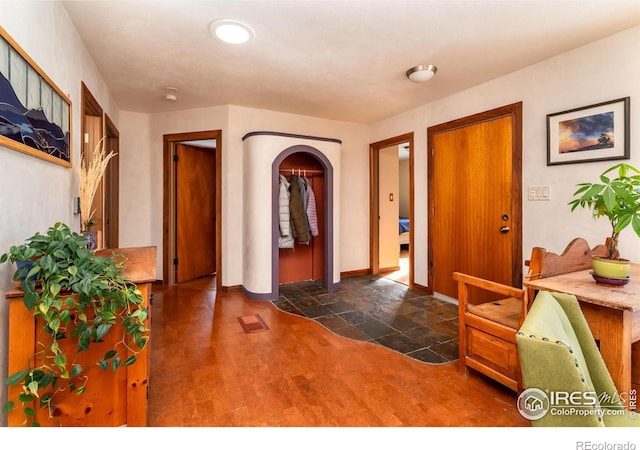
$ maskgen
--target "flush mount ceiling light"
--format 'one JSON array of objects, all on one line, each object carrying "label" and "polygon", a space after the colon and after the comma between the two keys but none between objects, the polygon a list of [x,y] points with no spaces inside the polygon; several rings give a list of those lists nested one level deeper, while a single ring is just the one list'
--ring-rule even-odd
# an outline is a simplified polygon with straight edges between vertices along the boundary
[{"label": "flush mount ceiling light", "polygon": [[406,71],[406,75],[409,80],[416,82],[425,82],[429,80],[434,76],[437,71],[437,67],[433,65],[418,65]]},{"label": "flush mount ceiling light", "polygon": [[173,87],[166,87],[165,90],[165,100],[170,101],[177,101],[177,89]]},{"label": "flush mount ceiling light", "polygon": [[229,44],[239,44],[246,43],[254,37],[254,32],[250,27],[243,23],[235,20],[227,19],[214,20],[209,26],[209,29],[212,36],[221,42]]}]

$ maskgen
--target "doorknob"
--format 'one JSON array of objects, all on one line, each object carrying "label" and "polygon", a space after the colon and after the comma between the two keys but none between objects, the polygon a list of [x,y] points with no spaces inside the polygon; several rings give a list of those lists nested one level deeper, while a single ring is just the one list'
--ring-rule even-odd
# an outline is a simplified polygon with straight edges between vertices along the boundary
[{"label": "doorknob", "polygon": [[500,227],[499,231],[504,234],[509,232],[510,231],[510,227],[506,226],[501,226],[503,227]]}]

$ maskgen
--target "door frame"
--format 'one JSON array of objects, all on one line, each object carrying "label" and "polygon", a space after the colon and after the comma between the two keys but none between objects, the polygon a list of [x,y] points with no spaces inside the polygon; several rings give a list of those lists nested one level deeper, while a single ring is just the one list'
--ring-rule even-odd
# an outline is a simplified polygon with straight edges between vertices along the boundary
[{"label": "door frame", "polygon": [[[522,245],[522,101],[468,116],[427,128],[427,142],[429,151],[428,160],[434,157],[434,140],[436,134],[450,131],[506,117],[512,117],[512,169],[511,208],[512,220],[510,226],[513,235],[512,258],[512,287],[522,287],[523,260]],[[432,215],[435,206],[434,189],[432,189],[436,182],[433,172],[433,164],[428,163],[427,167],[428,187],[428,217]],[[427,244],[428,248],[428,279],[429,287],[433,289],[433,238],[432,227],[428,226]]]},{"label": "door frame", "polygon": [[[105,134],[104,115],[104,110],[83,81],[81,84],[81,161],[86,159],[85,152],[92,152]],[[105,225],[105,192],[106,178],[104,173],[103,175],[91,205],[87,205],[91,208],[98,197],[99,199],[99,216],[100,220],[99,227],[100,234],[104,235]],[[92,116],[99,126],[94,136],[90,135],[93,130],[88,128],[85,119]],[[103,243],[103,236],[99,236],[97,244],[100,249]],[[82,223],[80,223],[80,231],[89,231],[87,230],[82,230]],[[106,145],[103,141],[102,146]]]},{"label": "door frame", "polygon": [[175,209],[176,189],[175,171],[173,169],[173,159],[177,143],[194,140],[215,139],[216,143],[215,159],[216,185],[216,224],[215,228],[216,254],[216,289],[220,290],[222,286],[222,254],[221,250],[222,240],[222,130],[211,130],[209,131],[188,132],[163,135],[163,286],[168,287],[175,285],[175,273],[173,261],[176,257],[176,213]]},{"label": "door frame", "polygon": [[379,260],[379,207],[378,203],[379,191],[379,150],[395,145],[399,145],[408,142],[409,147],[409,220],[411,225],[409,232],[409,287],[414,288],[414,186],[414,132],[404,134],[370,144],[370,229],[369,233],[370,237],[370,266],[369,271],[376,275],[380,273]]},{"label": "door frame", "polygon": [[109,116],[105,112],[104,116],[105,144],[108,151],[113,151],[116,156],[109,164],[105,174],[105,206],[103,240],[107,248],[119,248],[119,169],[120,165],[119,136],[119,131]]}]

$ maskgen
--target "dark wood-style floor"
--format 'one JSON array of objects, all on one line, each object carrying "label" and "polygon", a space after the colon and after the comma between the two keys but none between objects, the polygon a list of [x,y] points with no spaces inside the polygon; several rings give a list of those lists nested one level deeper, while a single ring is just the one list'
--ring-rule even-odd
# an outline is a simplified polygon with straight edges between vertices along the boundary
[{"label": "dark wood-style floor", "polygon": [[[528,427],[529,423],[516,410],[516,394],[475,373],[465,380],[458,375],[456,363],[434,365],[420,362],[375,344],[353,340],[334,334],[314,321],[280,311],[270,302],[250,301],[238,293],[216,293],[214,278],[206,278],[167,289],[155,288],[152,311],[151,364],[149,399],[149,425],[167,427],[343,427],[348,426],[399,427],[409,426],[432,427],[452,426],[465,427]],[[237,317],[259,313],[269,330],[245,334]]]}]

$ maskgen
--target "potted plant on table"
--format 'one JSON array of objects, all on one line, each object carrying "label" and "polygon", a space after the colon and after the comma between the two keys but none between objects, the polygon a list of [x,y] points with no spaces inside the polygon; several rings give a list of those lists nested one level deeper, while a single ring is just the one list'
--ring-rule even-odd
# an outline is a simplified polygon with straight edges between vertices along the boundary
[{"label": "potted plant on table", "polygon": [[[57,410],[56,398],[62,394],[83,394],[89,385],[89,374],[97,368],[114,370],[134,364],[137,356],[145,347],[149,336],[149,330],[146,325],[148,310],[136,285],[126,280],[121,273],[124,262],[118,262],[113,258],[97,255],[87,249],[87,239],[82,235],[71,231],[66,224],[57,223],[44,234],[38,233],[0,256],[0,262],[32,261],[32,268],[22,267],[14,273],[14,280],[19,281],[23,293],[23,303],[30,313],[29,318],[37,321],[35,352],[24,361],[24,368],[9,375],[6,381],[14,395],[3,407],[3,414],[10,414],[17,407],[16,402],[21,405],[25,423],[35,426],[40,425],[38,417],[52,419],[64,413]],[[100,354],[93,358],[90,348],[100,347]],[[38,411],[42,408],[47,412],[47,417]],[[11,389],[17,385],[21,389]]]},{"label": "potted plant on table", "polygon": [[605,282],[609,281],[613,284],[621,284],[621,280],[628,280],[630,269],[630,261],[619,258],[618,243],[620,232],[630,225],[637,236],[640,237],[640,170],[628,164],[620,163],[609,168],[600,175],[600,183],[580,183],[573,195],[574,199],[569,204],[573,212],[577,207],[591,209],[594,218],[606,217],[609,221],[611,226],[611,233],[607,245],[607,254],[603,257],[593,257],[593,270],[597,280]]}]

